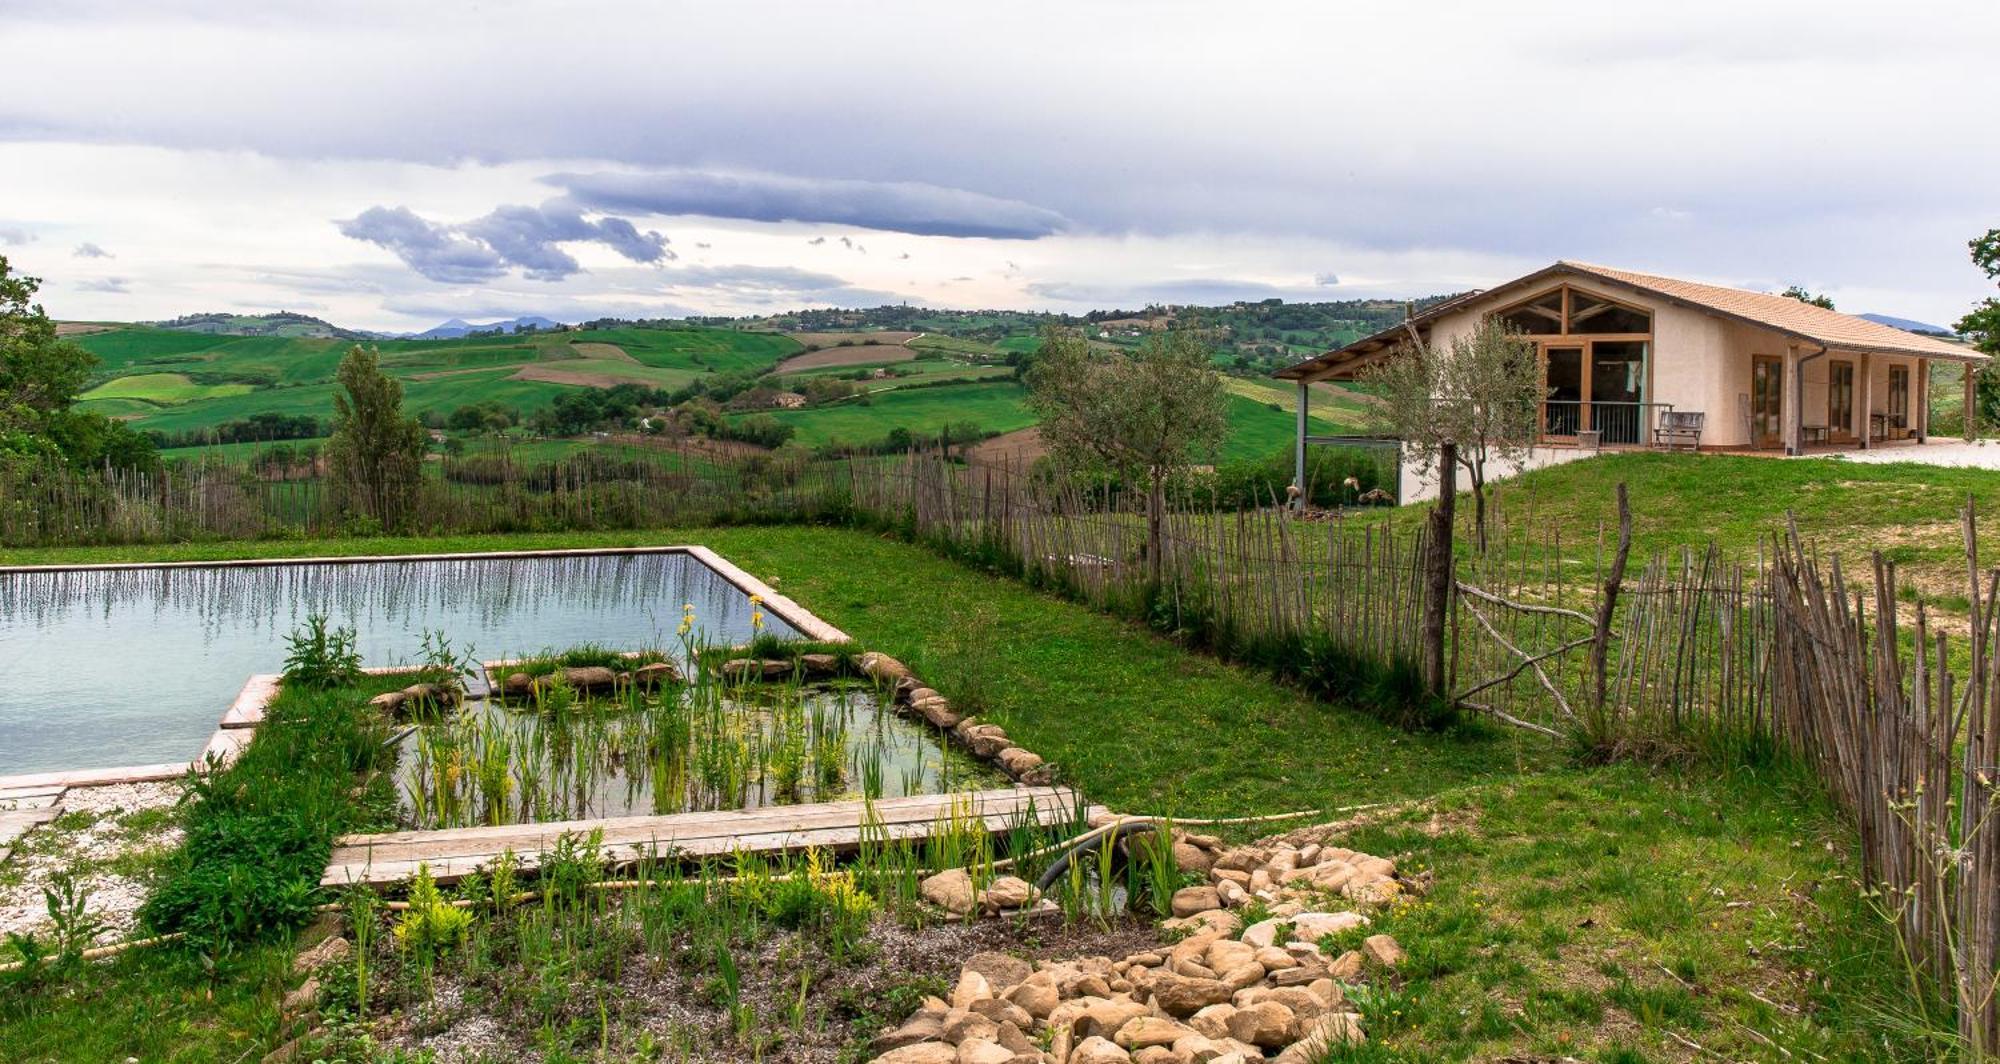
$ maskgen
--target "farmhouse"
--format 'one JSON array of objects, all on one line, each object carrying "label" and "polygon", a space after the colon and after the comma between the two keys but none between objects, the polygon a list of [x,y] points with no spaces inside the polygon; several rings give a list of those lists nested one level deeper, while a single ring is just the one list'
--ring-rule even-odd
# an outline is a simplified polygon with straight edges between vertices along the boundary
[{"label": "farmhouse", "polygon": [[1546,449],[1674,445],[1705,449],[1812,450],[1863,449],[1888,442],[1923,442],[1929,435],[1929,384],[1933,362],[1961,364],[1970,406],[1972,373],[1988,358],[1966,346],[1902,330],[1786,297],[1562,260],[1498,287],[1449,299],[1392,327],[1278,372],[1298,385],[1298,455],[1302,469],[1305,445],[1325,439],[1306,433],[1309,384],[1352,379],[1415,339],[1442,350],[1488,315],[1498,315],[1534,344],[1545,390],[1539,421]]}]

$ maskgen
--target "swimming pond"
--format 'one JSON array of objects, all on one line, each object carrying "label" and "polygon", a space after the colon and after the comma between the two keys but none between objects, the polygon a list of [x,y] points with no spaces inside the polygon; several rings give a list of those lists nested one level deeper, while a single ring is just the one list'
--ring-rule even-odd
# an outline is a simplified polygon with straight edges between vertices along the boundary
[{"label": "swimming pond", "polygon": [[[694,555],[679,550],[226,565],[17,570],[0,572],[0,774],[180,761],[195,755],[250,674],[281,671],[288,634],[313,613],[356,631],[358,649],[369,666],[418,662],[426,633],[443,632],[458,651],[494,659],[589,643],[679,651],[675,632],[687,603],[695,608],[700,637],[711,645],[743,642],[753,634],[749,593]],[[777,613],[764,613],[763,631],[783,638],[801,633]]]}]

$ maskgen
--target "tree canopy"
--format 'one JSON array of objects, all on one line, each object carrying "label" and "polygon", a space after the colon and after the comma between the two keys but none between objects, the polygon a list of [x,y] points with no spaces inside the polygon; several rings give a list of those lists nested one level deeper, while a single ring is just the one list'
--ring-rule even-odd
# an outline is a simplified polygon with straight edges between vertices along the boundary
[{"label": "tree canopy", "polygon": [[60,337],[55,323],[33,298],[40,288],[40,279],[14,273],[7,259],[0,255],[0,454],[40,455],[79,465],[109,464],[127,468],[148,468],[158,463],[151,441],[122,423],[74,407],[78,397],[89,382],[96,359],[81,347]]},{"label": "tree canopy", "polygon": [[355,516],[369,518],[385,528],[399,527],[413,507],[420,488],[427,432],[417,419],[402,413],[402,384],[381,371],[377,354],[356,344],[343,359],[336,374],[342,389],[333,396],[335,410],[334,429],[325,449],[332,487],[340,504]]}]

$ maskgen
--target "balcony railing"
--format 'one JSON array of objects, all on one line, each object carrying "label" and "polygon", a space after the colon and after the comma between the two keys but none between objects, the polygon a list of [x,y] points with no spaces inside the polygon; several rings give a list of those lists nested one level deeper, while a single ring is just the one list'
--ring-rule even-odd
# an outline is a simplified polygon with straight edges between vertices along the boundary
[{"label": "balcony railing", "polygon": [[1650,429],[1657,421],[1657,412],[1671,410],[1673,404],[1657,403],[1546,400],[1543,404],[1541,424],[1544,438],[1572,439],[1594,431],[1598,444],[1635,445],[1649,442]]}]

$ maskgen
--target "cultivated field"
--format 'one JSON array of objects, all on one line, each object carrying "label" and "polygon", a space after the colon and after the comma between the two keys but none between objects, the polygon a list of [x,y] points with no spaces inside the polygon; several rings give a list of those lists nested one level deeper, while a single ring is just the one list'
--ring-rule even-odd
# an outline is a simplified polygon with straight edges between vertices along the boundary
[{"label": "cultivated field", "polygon": [[915,359],[918,352],[906,346],[870,343],[856,346],[836,346],[814,349],[787,359],[778,365],[777,372],[788,373],[831,367],[847,367],[890,364]]}]

